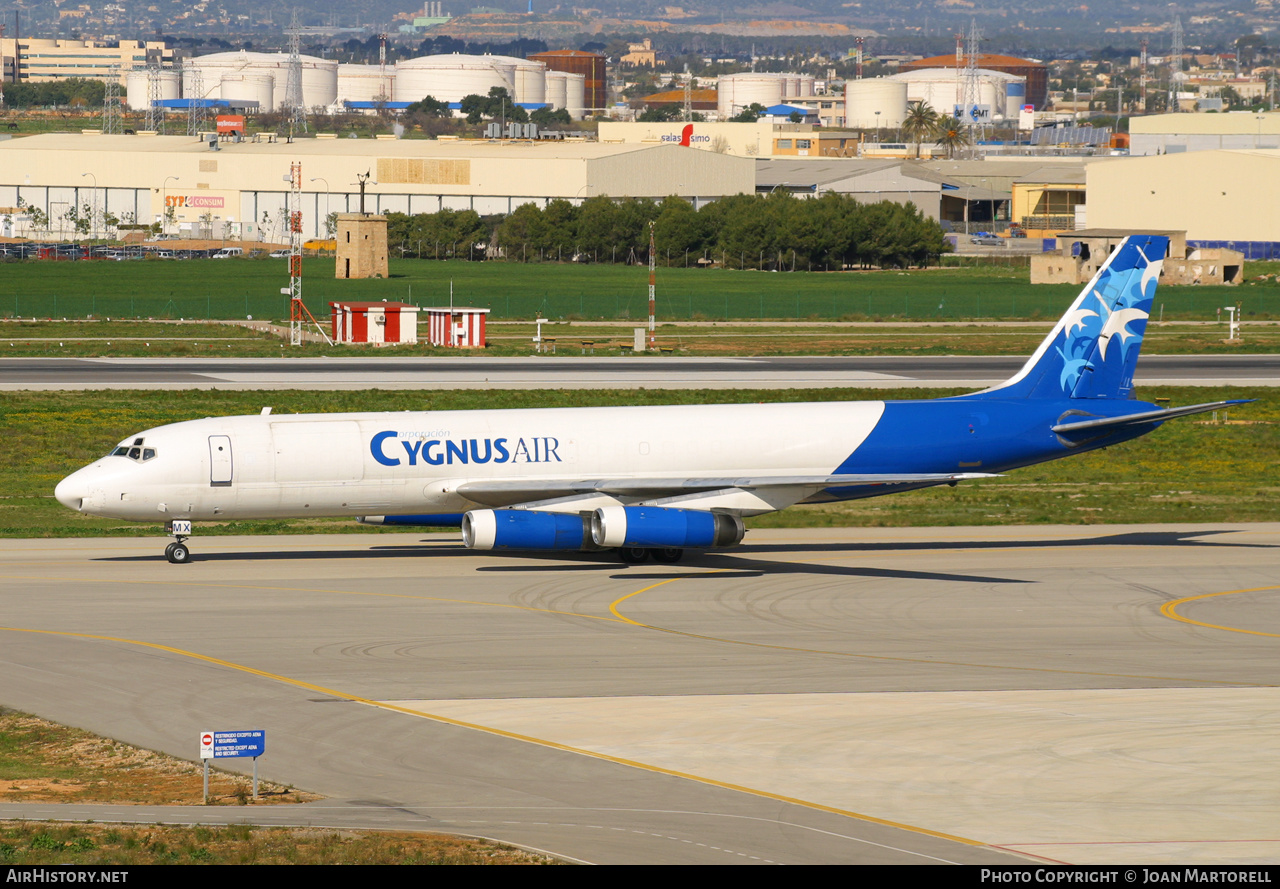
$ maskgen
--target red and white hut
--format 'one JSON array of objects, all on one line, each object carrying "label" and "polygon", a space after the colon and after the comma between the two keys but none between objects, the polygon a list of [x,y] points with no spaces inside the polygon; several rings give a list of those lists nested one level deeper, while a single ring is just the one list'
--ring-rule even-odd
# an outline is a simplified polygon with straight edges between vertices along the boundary
[{"label": "red and white hut", "polygon": [[434,346],[465,348],[484,348],[486,344],[486,317],[491,309],[461,307],[427,307],[422,310],[428,314],[428,341]]},{"label": "red and white hut", "polygon": [[332,338],[339,343],[364,343],[380,345],[413,344],[418,343],[417,328],[419,307],[403,302],[330,302],[331,314]]}]

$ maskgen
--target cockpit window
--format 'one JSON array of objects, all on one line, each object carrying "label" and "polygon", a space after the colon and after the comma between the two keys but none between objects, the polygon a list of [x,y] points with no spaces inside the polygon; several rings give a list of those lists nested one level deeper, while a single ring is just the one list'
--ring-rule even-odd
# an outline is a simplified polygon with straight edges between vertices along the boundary
[{"label": "cockpit window", "polygon": [[109,456],[120,456],[129,458],[137,462],[146,462],[157,456],[156,448],[142,447],[144,439],[140,437],[134,439],[132,444],[123,444],[114,449]]}]

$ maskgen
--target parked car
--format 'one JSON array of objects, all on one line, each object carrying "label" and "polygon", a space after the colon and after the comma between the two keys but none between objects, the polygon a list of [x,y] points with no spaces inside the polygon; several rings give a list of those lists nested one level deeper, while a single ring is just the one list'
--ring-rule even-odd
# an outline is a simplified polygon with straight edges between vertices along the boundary
[{"label": "parked car", "polygon": [[226,247],[219,250],[213,254],[212,258],[223,258],[242,257],[244,252],[242,248],[234,247]]}]

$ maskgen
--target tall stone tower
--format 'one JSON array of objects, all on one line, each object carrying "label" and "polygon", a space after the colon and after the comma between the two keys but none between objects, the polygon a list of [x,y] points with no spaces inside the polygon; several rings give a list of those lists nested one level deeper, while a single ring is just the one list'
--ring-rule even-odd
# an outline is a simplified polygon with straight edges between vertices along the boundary
[{"label": "tall stone tower", "polygon": [[336,263],[335,278],[342,279],[388,277],[387,216],[347,213],[337,215],[336,250]]}]

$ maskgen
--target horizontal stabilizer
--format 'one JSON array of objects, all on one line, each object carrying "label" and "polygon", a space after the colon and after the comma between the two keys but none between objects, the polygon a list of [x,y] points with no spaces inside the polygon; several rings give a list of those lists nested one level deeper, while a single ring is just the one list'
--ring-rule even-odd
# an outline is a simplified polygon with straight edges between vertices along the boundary
[{"label": "horizontal stabilizer", "polygon": [[1249,403],[1254,399],[1241,399],[1201,404],[1183,407],[1144,412],[1116,417],[1095,418],[1052,426],[1052,431],[1059,434],[1065,434],[1090,430],[1113,428],[1164,422],[1162,421],[1230,407],[1234,405]]}]

